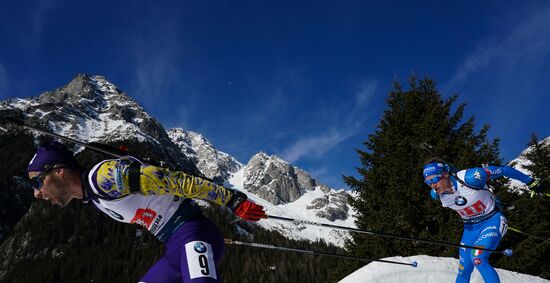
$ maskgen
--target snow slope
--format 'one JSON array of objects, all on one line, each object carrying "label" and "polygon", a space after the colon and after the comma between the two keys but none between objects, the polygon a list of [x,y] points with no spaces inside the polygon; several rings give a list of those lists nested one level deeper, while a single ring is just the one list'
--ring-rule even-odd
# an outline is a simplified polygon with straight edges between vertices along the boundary
[{"label": "snow slope", "polygon": [[[319,186],[312,191],[308,191],[298,199],[296,201],[280,205],[275,205],[260,197],[243,189],[244,177],[244,167],[240,170],[231,176],[225,185],[228,187],[234,188],[247,193],[248,197],[256,203],[262,205],[265,209],[268,215],[273,215],[330,224],[356,228],[354,221],[355,219],[355,212],[350,205],[351,216],[344,220],[331,221],[317,216],[315,210],[305,209],[313,200],[322,197],[326,195]],[[321,239],[338,246],[343,247],[345,239],[349,238],[349,233],[333,229],[329,229],[316,226],[302,224],[298,225],[284,221],[280,221],[269,219],[265,219],[258,222],[258,225],[270,230],[275,230],[281,233],[286,237],[294,239],[307,239],[313,241]]]},{"label": "snow slope", "polygon": [[[341,280],[340,283],[360,283],[365,282],[374,283],[378,282],[393,283],[419,282],[426,283],[454,282],[458,267],[458,259],[441,257],[433,257],[425,255],[419,255],[408,257],[396,257],[384,258],[388,260],[410,263],[417,261],[419,267],[415,267],[377,262],[373,262],[363,267]],[[550,281],[535,276],[518,273],[501,269],[497,269],[500,279],[502,283],[522,282],[537,283],[550,283]],[[481,283],[483,280],[475,268],[470,282],[475,283]]]}]

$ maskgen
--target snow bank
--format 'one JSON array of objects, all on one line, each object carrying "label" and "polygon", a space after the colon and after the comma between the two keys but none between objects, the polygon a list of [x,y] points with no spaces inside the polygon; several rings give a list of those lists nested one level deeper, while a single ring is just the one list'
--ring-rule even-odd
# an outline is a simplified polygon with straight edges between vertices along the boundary
[{"label": "snow bank", "polygon": [[[374,283],[378,282],[391,283],[421,282],[426,283],[455,282],[458,266],[458,259],[452,258],[434,257],[423,255],[418,256],[404,257],[395,257],[385,258],[388,260],[410,263],[414,261],[418,261],[418,267],[413,267],[377,262],[373,262],[365,266],[341,280],[340,283],[358,283],[365,282]],[[522,282],[537,283],[550,282],[550,281],[537,277],[501,269],[497,269],[500,278],[502,283]],[[470,282],[475,283],[481,283],[483,280],[475,268]]]}]

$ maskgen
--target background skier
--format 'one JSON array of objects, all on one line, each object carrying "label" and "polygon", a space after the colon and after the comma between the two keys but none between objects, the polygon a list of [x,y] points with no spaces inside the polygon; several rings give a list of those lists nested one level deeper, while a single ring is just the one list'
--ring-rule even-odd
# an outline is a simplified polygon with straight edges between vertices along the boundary
[{"label": "background skier", "polygon": [[[507,231],[507,219],[502,213],[497,199],[487,184],[487,181],[502,177],[508,177],[523,182],[532,190],[538,190],[541,181],[524,174],[510,166],[489,166],[481,168],[472,168],[456,172],[439,158],[431,158],[425,163],[423,174],[426,184],[432,188],[431,193],[432,198],[440,200],[443,207],[447,207],[457,211],[464,223],[464,231],[460,244],[480,247],[487,249],[496,249],[500,241]],[[500,282],[497,272],[489,263],[490,252],[460,248],[459,253],[460,262],[456,282],[469,282],[474,266],[478,269],[485,282]]]}]

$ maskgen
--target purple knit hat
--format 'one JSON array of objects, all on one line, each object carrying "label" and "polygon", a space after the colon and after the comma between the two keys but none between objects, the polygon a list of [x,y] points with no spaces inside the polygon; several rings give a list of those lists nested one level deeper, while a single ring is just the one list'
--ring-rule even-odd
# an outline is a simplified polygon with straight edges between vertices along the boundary
[{"label": "purple knit hat", "polygon": [[30,162],[27,171],[30,172],[40,172],[45,171],[47,166],[56,165],[63,165],[64,168],[80,168],[72,152],[67,149],[66,146],[58,142],[53,142],[48,145],[38,148],[36,153]]}]

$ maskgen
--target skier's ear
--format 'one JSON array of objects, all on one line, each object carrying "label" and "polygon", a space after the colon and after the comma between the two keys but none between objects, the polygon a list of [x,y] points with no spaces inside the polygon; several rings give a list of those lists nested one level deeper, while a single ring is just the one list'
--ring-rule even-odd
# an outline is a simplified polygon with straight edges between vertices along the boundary
[{"label": "skier's ear", "polygon": [[64,168],[56,168],[58,169],[54,169],[52,173],[62,177],[65,175],[66,171],[66,169]]}]

